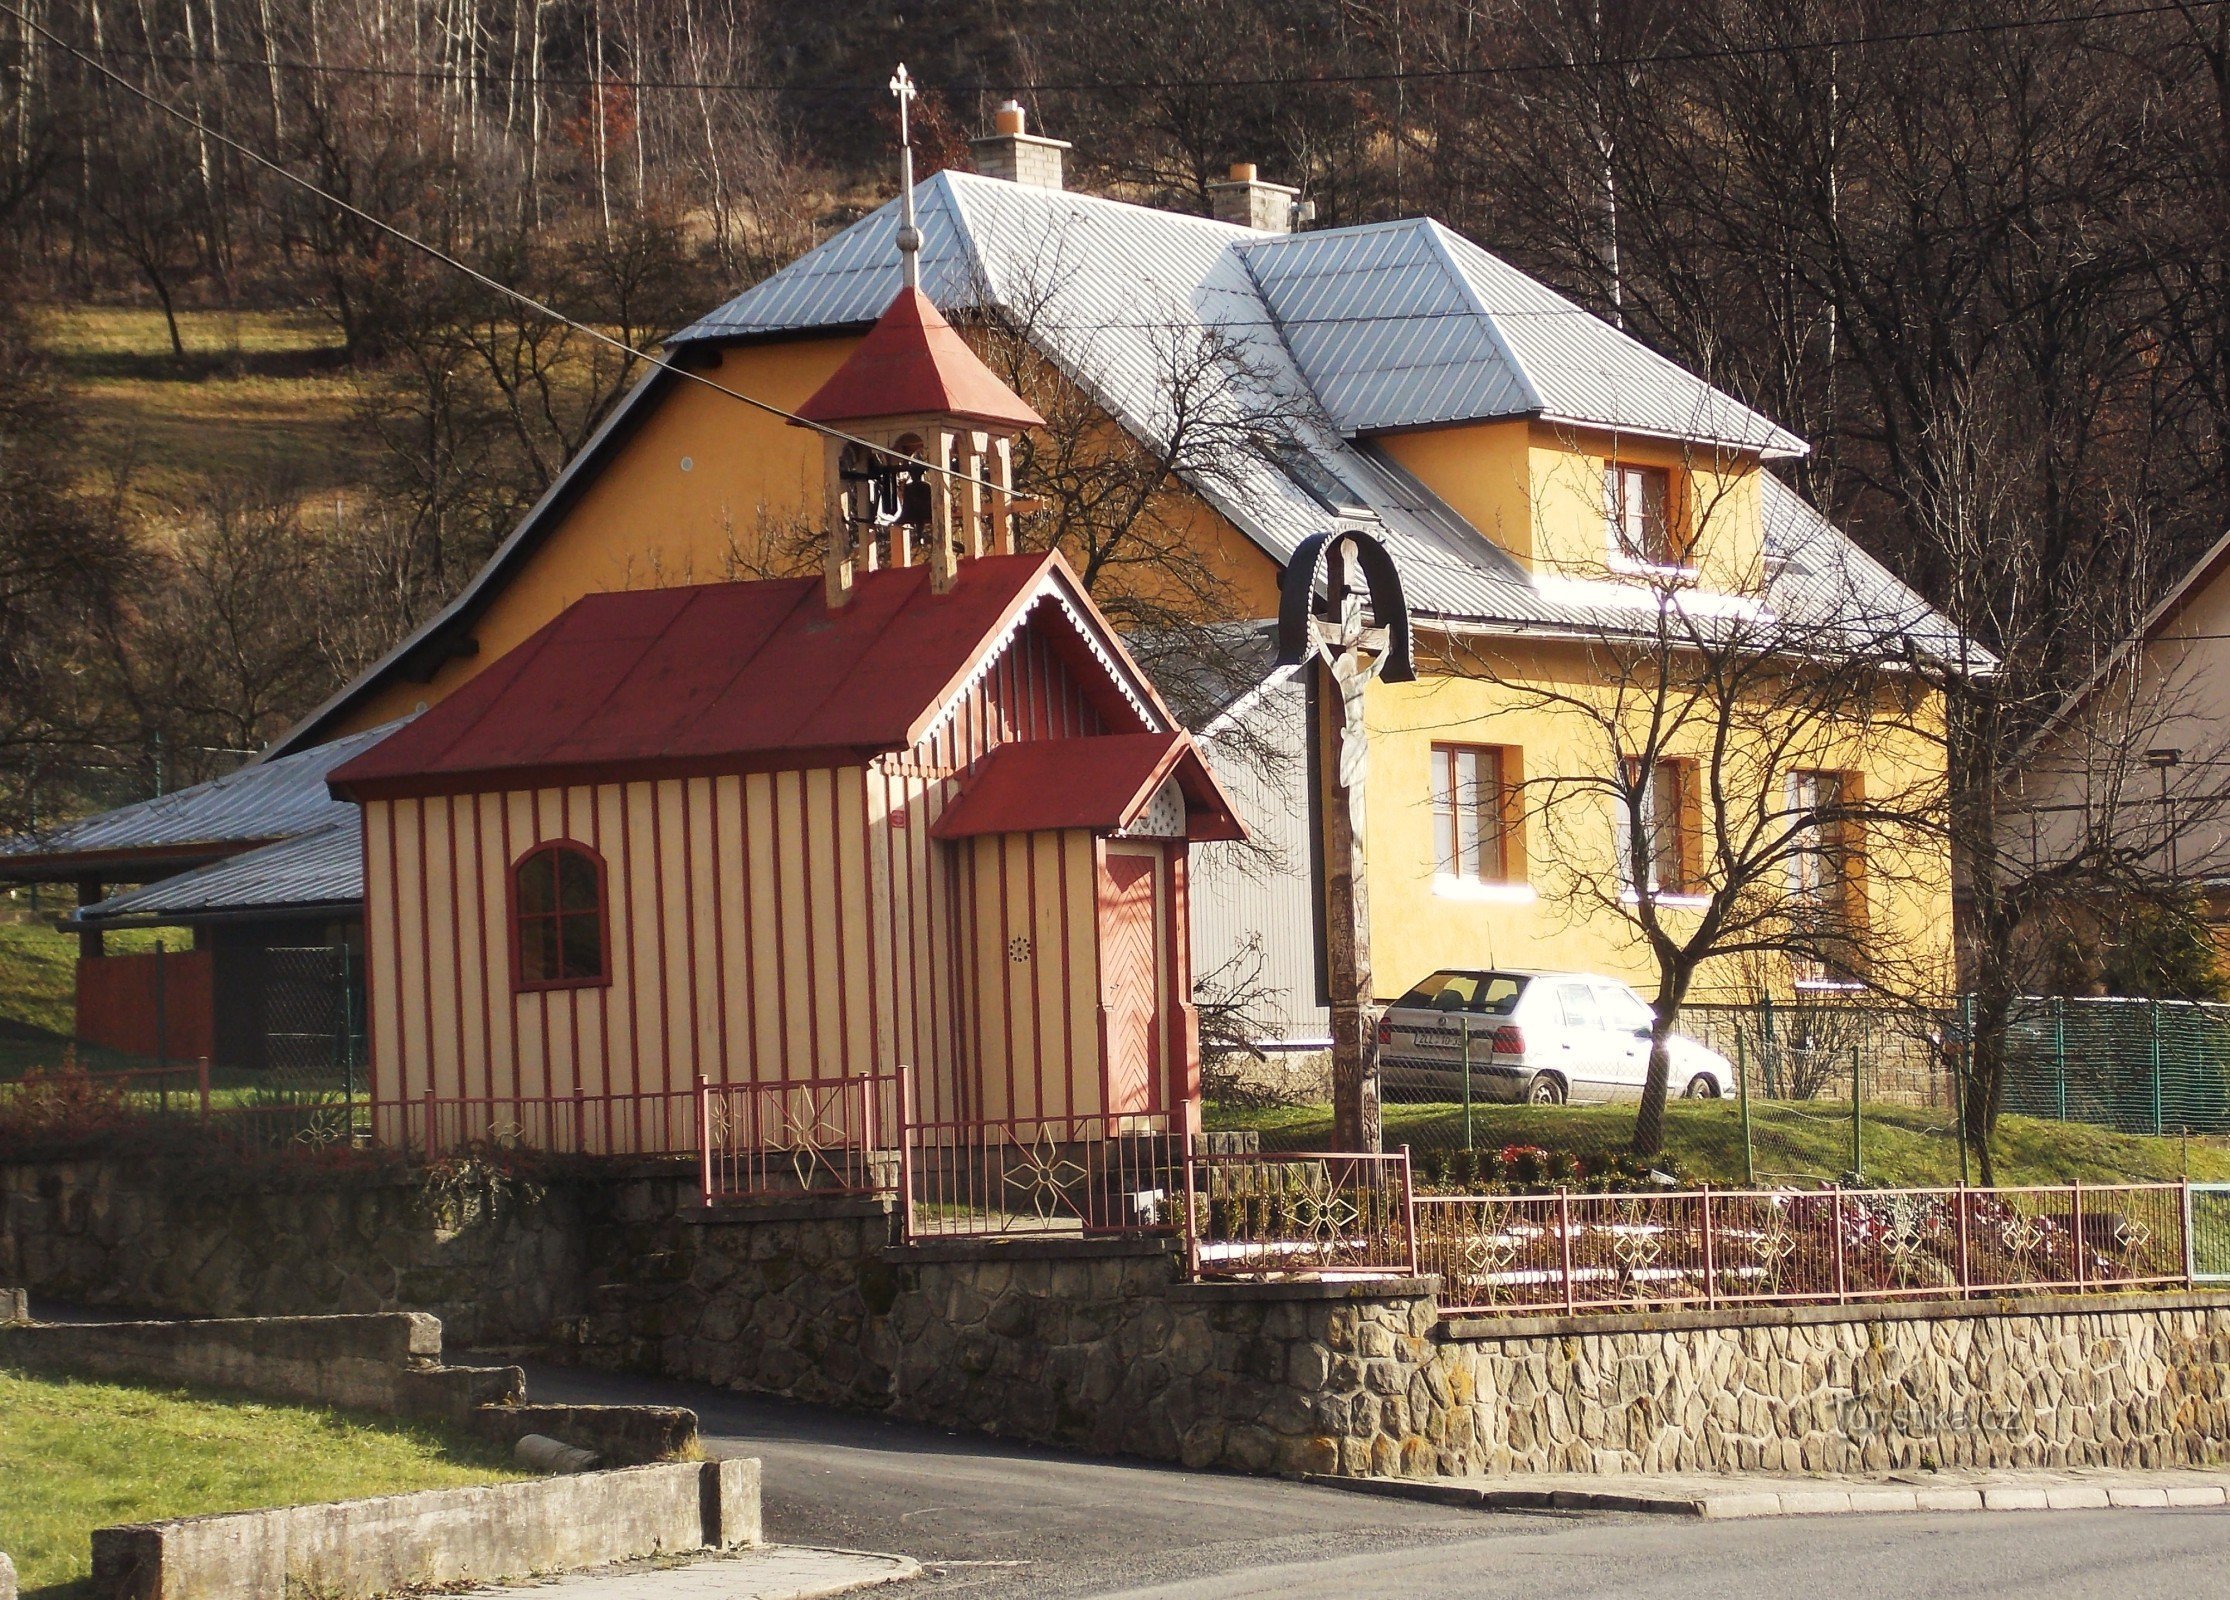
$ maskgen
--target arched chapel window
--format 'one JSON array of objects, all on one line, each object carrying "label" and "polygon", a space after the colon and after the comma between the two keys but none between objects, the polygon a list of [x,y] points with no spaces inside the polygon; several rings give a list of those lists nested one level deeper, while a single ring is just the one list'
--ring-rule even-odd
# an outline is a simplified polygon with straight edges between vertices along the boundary
[{"label": "arched chapel window", "polygon": [[605,873],[602,859],[583,845],[561,842],[539,845],[520,858],[513,868],[513,907],[517,984],[523,990],[608,983]]}]

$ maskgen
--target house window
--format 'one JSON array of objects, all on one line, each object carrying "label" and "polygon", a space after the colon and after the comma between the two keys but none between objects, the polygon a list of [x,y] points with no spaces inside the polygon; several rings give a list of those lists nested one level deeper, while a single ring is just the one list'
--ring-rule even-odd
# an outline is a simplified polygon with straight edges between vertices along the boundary
[{"label": "house window", "polygon": [[1431,749],[1437,872],[1463,880],[1487,883],[1516,883],[1524,881],[1523,832],[1517,792],[1521,781],[1518,750],[1508,746],[1435,745]]},{"label": "house window", "polygon": [[513,899],[517,984],[521,989],[540,989],[608,983],[604,866],[599,856],[583,846],[566,842],[540,845],[519,859],[513,870]]},{"label": "house window", "polygon": [[1858,822],[1853,813],[1862,796],[1858,773],[1801,770],[1790,777],[1790,805],[1800,831],[1791,860],[1792,935],[1798,947],[1798,981],[1832,985],[1860,981],[1867,916],[1864,859]]},{"label": "house window", "polygon": [[1610,461],[1605,467],[1605,510],[1610,548],[1615,560],[1671,569],[1684,564],[1686,556],[1673,524],[1670,473],[1664,469]]},{"label": "house window", "polygon": [[[1644,837],[1640,841],[1650,889],[1666,895],[1693,895],[1701,892],[1702,837],[1700,795],[1695,761],[1684,758],[1660,758],[1646,769],[1639,758],[1626,759],[1627,794],[1636,797]],[[1633,841],[1622,838],[1618,861],[1621,878],[1631,889],[1634,864]],[[1622,806],[1621,832],[1634,813]]]}]

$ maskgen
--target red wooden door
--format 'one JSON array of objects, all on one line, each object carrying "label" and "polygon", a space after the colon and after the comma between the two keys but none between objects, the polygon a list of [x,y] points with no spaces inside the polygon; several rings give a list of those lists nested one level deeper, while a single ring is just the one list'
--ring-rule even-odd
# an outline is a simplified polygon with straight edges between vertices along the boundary
[{"label": "red wooden door", "polygon": [[1158,1109],[1161,1075],[1161,956],[1157,886],[1158,857],[1152,854],[1109,851],[1100,915],[1106,1053],[1107,1112],[1136,1113]]}]

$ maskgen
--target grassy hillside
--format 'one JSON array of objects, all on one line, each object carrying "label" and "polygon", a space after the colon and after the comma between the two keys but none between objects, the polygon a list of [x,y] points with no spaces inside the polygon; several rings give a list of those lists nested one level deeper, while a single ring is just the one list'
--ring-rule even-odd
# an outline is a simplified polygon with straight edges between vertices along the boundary
[{"label": "grassy hillside", "polygon": [[[1997,1150],[2000,1182],[2013,1184],[2193,1179],[2230,1181],[2230,1141],[2120,1134],[2088,1125],[2009,1116],[2001,1118]],[[1850,1170],[1850,1126],[1847,1110],[1826,1103],[1752,1102],[1752,1147],[1760,1183],[1827,1181]],[[1960,1179],[1958,1143],[1947,1112],[1890,1105],[1862,1107],[1862,1177],[1881,1186],[1950,1184]],[[1623,1147],[1633,1130],[1632,1106],[1497,1106],[1474,1108],[1473,1143],[1483,1150],[1524,1143],[1596,1160]],[[1732,1101],[1671,1104],[1666,1147],[1681,1177],[1691,1181],[1735,1185],[1745,1176],[1739,1107]],[[1303,1106],[1241,1111],[1209,1107],[1210,1128],[1259,1128],[1266,1146],[1327,1149],[1331,1124],[1328,1106]],[[1454,1150],[1462,1143],[1460,1107],[1392,1103],[1384,1108],[1387,1145],[1411,1144],[1414,1153]]]},{"label": "grassy hillside", "polygon": [[356,381],[342,363],[338,336],[323,318],[305,312],[185,312],[180,319],[189,357],[182,363],[172,355],[162,316],[153,309],[72,306],[47,308],[38,317],[42,340],[69,382],[83,421],[83,476],[89,485],[105,491],[123,474],[137,497],[157,503],[189,494],[200,484],[223,480],[241,484],[283,483],[312,509],[360,485],[378,445],[358,418]]}]

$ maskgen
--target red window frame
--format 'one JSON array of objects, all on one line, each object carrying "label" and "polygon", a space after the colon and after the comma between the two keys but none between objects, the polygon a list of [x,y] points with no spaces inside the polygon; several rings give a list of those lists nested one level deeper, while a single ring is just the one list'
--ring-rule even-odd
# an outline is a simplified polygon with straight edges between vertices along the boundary
[{"label": "red window frame", "polygon": [[[607,867],[601,854],[583,842],[558,838],[534,846],[513,861],[508,877],[510,934],[513,986],[519,993],[607,986],[612,982]],[[565,972],[565,929],[568,921],[592,919],[596,932],[597,970],[592,973]],[[593,866],[595,877],[594,902],[587,908],[564,908],[560,894],[562,857],[577,856]],[[554,923],[560,975],[549,977],[529,977],[527,933],[530,924]],[[521,880],[528,867],[542,860],[552,861],[551,908],[548,912],[526,912],[522,906]]]}]

